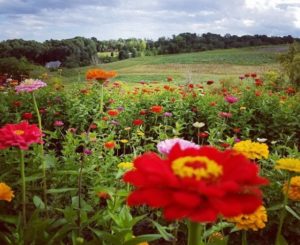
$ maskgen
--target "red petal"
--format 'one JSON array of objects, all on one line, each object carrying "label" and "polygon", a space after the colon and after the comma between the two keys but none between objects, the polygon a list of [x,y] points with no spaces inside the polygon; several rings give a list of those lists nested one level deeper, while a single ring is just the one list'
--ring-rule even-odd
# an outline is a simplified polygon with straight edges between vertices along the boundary
[{"label": "red petal", "polygon": [[170,204],[171,201],[170,196],[171,193],[167,190],[153,189],[144,189],[140,190],[136,190],[130,194],[127,201],[130,206],[146,204],[152,207],[156,207],[156,208],[160,207],[164,207],[169,204]]},{"label": "red petal", "polygon": [[199,209],[197,209],[191,214],[189,218],[193,221],[198,222],[213,222],[217,219],[217,215],[218,215],[217,211],[211,207],[207,206]]},{"label": "red petal", "polygon": [[174,192],[172,196],[174,203],[184,207],[190,208],[194,208],[200,205],[201,201],[202,203],[200,196],[192,193],[181,191],[177,191],[179,192]]},{"label": "red petal", "polygon": [[166,207],[165,207],[164,211],[164,215],[165,219],[169,220],[173,220],[182,219],[188,217],[192,210],[190,209],[185,208],[180,206],[171,205]]}]

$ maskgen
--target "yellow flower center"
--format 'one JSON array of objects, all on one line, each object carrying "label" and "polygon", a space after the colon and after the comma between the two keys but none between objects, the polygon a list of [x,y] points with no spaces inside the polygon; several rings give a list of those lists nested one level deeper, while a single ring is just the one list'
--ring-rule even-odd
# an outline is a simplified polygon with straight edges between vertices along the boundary
[{"label": "yellow flower center", "polygon": [[24,133],[24,131],[22,130],[15,130],[14,133],[16,135],[23,135]]},{"label": "yellow flower center", "polygon": [[190,178],[194,178],[197,180],[215,178],[219,177],[223,172],[222,166],[221,166],[214,161],[209,159],[210,158],[199,156],[185,156],[187,157],[182,157],[177,159],[172,162],[172,169],[175,174],[176,175],[182,178],[188,177]]}]

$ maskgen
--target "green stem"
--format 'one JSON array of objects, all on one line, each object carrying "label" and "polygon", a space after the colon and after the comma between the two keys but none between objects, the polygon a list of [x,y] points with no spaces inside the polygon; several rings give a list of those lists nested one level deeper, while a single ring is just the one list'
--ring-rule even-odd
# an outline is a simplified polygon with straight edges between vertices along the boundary
[{"label": "green stem", "polygon": [[26,226],[26,189],[25,172],[24,156],[24,152],[20,149],[20,159],[21,167],[20,165],[21,179],[22,197],[22,211],[23,225]]},{"label": "green stem", "polygon": [[289,171],[288,175],[288,179],[286,192],[284,194],[283,209],[281,211],[280,215],[280,219],[278,228],[276,236],[276,240],[275,245],[279,245],[281,244],[280,241],[281,234],[284,221],[286,214],[286,207],[288,203],[288,193],[290,186],[291,179],[291,175]]},{"label": "green stem", "polygon": [[202,243],[203,225],[201,223],[197,223],[195,222],[189,221],[188,226],[188,245],[201,245]]},{"label": "green stem", "polygon": [[[43,196],[45,207],[46,217],[49,218],[48,209],[48,207],[47,202],[48,204],[47,195],[47,185],[46,168],[46,164],[44,156],[44,149],[43,144],[40,144],[39,148],[40,150],[40,156],[42,163],[43,184]],[[34,107],[37,117],[38,121],[38,125],[41,132],[43,132],[42,127],[42,123],[40,114],[36,100],[34,93],[32,93],[33,103],[34,103]],[[42,141],[42,137],[41,135],[41,139]]]},{"label": "green stem", "polygon": [[175,228],[173,234],[175,238],[172,242],[172,245],[176,245],[177,241],[178,241],[177,237],[178,235],[179,223],[177,220],[174,225],[175,225]]},{"label": "green stem", "polygon": [[100,102],[100,112],[101,116],[103,113],[103,109],[104,105],[103,106],[104,92],[104,88],[103,84],[100,84],[101,89]]},{"label": "green stem", "polygon": [[244,230],[242,232],[242,245],[247,245],[247,232],[248,231]]},{"label": "green stem", "polygon": [[80,162],[80,166],[78,178],[78,214],[77,212],[78,218],[78,234],[80,237],[81,231],[81,201],[82,185],[82,172],[83,168],[84,156],[82,156],[82,158]]}]

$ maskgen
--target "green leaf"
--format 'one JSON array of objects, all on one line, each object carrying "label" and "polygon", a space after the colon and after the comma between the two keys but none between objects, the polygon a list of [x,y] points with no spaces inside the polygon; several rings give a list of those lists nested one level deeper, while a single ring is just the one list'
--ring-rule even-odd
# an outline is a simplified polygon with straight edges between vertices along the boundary
[{"label": "green leaf", "polygon": [[37,208],[41,209],[45,209],[45,205],[44,202],[40,199],[41,198],[35,195],[33,198],[33,202],[36,207]]},{"label": "green leaf", "polygon": [[148,234],[146,235],[142,235],[131,239],[123,243],[125,244],[122,245],[136,245],[143,242],[147,242],[156,240],[161,238],[163,237],[159,234]]},{"label": "green leaf", "polygon": [[[49,154],[45,154],[44,159],[46,166],[47,169],[54,167],[55,167],[56,161],[57,161],[55,157],[55,156]],[[42,169],[42,166],[41,167]]]},{"label": "green leaf", "polygon": [[47,192],[47,193],[52,194],[57,193],[61,193],[70,191],[74,191],[78,189],[76,188],[62,188],[60,189],[49,189]]},{"label": "green leaf", "polygon": [[16,224],[18,221],[18,216],[6,215],[0,215],[0,220],[3,222],[12,224]]},{"label": "green leaf", "polygon": [[151,221],[159,232],[163,239],[167,241],[171,241],[175,239],[175,237],[170,233],[169,233],[166,231],[167,227],[165,227],[156,222],[152,220]]},{"label": "green leaf", "polygon": [[293,216],[299,220],[300,220],[300,216],[290,207],[287,205],[285,207],[288,212],[293,215]]},{"label": "green leaf", "polygon": [[280,204],[277,204],[272,206],[268,208],[267,207],[267,211],[274,211],[282,209],[284,206],[281,202]]},{"label": "green leaf", "polygon": [[225,228],[231,227],[235,226],[231,223],[227,222],[220,222],[215,225],[214,225],[209,229],[204,232],[203,237],[206,238],[213,234],[213,233],[218,232],[224,229]]}]

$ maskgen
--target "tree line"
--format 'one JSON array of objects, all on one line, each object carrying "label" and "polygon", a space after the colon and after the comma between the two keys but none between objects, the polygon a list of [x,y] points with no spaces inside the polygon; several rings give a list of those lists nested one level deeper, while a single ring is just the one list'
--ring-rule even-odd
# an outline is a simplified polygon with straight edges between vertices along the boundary
[{"label": "tree line", "polygon": [[0,42],[0,59],[3,58],[13,57],[17,59],[24,59],[34,64],[43,66],[48,62],[57,60],[61,62],[62,66],[71,68],[75,67],[91,65],[99,62],[98,52],[106,52],[110,54],[102,58],[102,62],[108,62],[146,55],[147,56],[163,54],[171,54],[219,49],[235,48],[264,45],[271,45],[292,43],[296,40],[300,40],[291,36],[275,37],[271,37],[264,35],[249,35],[239,36],[227,34],[223,36],[218,34],[208,33],[200,35],[193,33],[182,33],[178,35],[174,35],[170,38],[162,37],[155,40],[138,39],[134,38],[102,41],[94,37],[90,38],[76,37],[70,39],[58,40],[48,40],[44,42],[30,41],[19,39],[8,40]]}]

